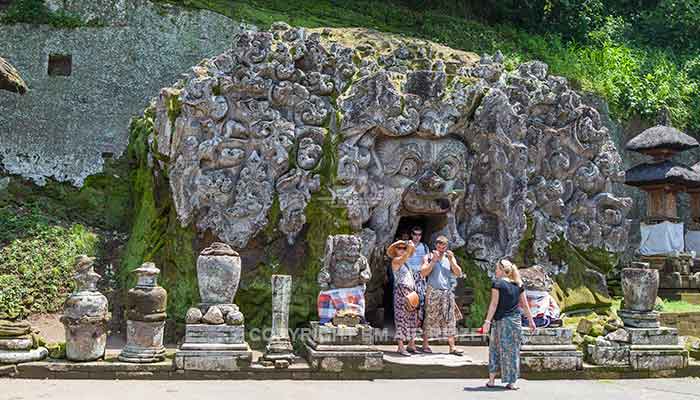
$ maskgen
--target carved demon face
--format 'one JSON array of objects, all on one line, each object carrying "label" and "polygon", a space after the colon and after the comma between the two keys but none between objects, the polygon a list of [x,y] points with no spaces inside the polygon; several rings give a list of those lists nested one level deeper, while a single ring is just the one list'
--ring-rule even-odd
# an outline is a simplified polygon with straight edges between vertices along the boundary
[{"label": "carved demon face", "polygon": [[377,153],[383,169],[383,179],[385,185],[395,189],[403,189],[401,212],[405,215],[426,215],[445,214],[453,210],[464,194],[466,161],[467,149],[461,141],[454,139],[445,139],[435,140],[416,138],[385,139],[377,144]]}]

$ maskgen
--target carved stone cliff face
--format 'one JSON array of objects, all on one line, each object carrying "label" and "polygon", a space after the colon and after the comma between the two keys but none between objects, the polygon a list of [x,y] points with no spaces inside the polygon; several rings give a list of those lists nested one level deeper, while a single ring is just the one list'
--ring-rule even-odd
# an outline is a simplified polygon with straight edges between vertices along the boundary
[{"label": "carved stone cliff face", "polygon": [[[322,188],[319,175],[323,157],[333,157],[335,180],[324,187],[335,205],[346,208],[352,228],[365,239],[361,251],[372,261],[394,239],[402,217],[425,218],[432,236],[446,234],[454,247],[465,246],[468,253],[485,269],[490,270],[500,257],[517,255],[529,221],[533,221],[532,259],[554,273],[567,266],[552,263],[546,250],[551,242],[562,237],[581,249],[598,248],[617,253],[626,247],[631,200],[612,194],[612,183],[621,180],[621,159],[595,109],[584,104],[563,78],[548,75],[545,63],[528,62],[508,72],[499,56],[480,58],[428,42],[357,30],[304,30],[276,23],[269,32],[244,32],[237,37],[231,50],[196,66],[181,84],[162,91],[157,105],[156,140],[160,158],[167,163],[173,198],[181,224],[195,223],[201,231],[207,230],[241,250],[266,226],[275,196],[280,202],[281,217],[278,227],[294,245],[306,221],[305,209],[311,197]],[[177,115],[172,104],[182,104]]]}]

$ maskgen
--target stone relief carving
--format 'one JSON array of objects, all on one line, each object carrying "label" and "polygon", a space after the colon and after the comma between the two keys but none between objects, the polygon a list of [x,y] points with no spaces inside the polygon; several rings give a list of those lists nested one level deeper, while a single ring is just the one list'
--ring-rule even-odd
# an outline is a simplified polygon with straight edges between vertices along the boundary
[{"label": "stone relief carving", "polygon": [[621,179],[621,159],[595,108],[585,105],[564,78],[549,75],[546,63],[528,62],[509,72],[504,67],[502,54],[482,58],[415,39],[384,37],[378,40],[341,30],[310,31],[277,23],[267,32],[242,32],[231,50],[195,67],[180,87],[181,112],[173,124],[168,123],[167,96],[161,95],[157,109],[158,151],[168,157],[169,177],[178,216],[183,225],[194,221],[201,230],[209,229],[236,248],[243,248],[268,222],[268,214],[276,195],[281,209],[279,228],[293,245],[306,222],[305,210],[313,194],[321,188],[319,168],[325,154],[335,158],[335,180],[327,187],[336,205],[346,208],[351,227],[368,240],[362,251],[371,261],[393,239],[402,217],[425,217],[434,225],[432,234],[446,234],[455,246],[464,246],[484,269],[491,270],[500,257],[515,255],[531,220],[534,234],[534,261],[553,273],[566,266],[553,265],[545,249],[561,236],[580,248],[596,247],[619,253],[628,241],[630,199],[615,196],[611,185]]}]

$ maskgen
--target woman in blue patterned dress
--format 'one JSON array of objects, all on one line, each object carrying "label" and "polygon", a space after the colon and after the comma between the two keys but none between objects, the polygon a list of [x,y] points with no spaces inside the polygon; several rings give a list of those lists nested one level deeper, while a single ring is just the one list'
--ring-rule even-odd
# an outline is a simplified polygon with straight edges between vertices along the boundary
[{"label": "woman in blue patterned dress", "polygon": [[527,317],[529,328],[535,330],[535,325],[528,304],[518,269],[514,264],[504,258],[497,263],[495,273],[496,277],[493,283],[491,291],[491,299],[487,315],[482,328],[484,334],[490,331],[489,350],[489,379],[486,387],[494,387],[496,375],[500,370],[501,376],[501,381],[506,384],[506,389],[517,390],[516,382],[519,376],[520,347],[521,343],[521,308]]}]

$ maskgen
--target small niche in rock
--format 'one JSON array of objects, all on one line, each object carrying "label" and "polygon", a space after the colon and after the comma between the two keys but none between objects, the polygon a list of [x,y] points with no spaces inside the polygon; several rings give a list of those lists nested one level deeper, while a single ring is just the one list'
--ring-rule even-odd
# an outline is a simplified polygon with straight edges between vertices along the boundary
[{"label": "small niche in rock", "polygon": [[70,55],[54,54],[49,55],[48,70],[48,76],[70,76],[72,72],[72,56]]}]

